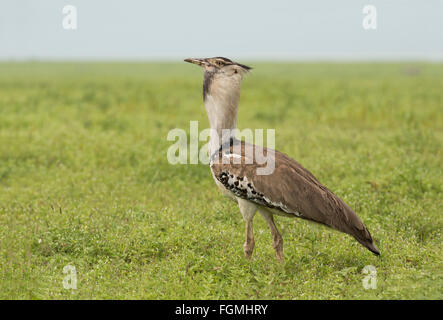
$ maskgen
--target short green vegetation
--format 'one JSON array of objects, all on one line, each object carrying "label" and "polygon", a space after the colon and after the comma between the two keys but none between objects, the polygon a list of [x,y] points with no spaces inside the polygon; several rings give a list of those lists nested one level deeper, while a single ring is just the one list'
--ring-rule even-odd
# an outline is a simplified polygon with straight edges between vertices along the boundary
[{"label": "short green vegetation", "polygon": [[[244,81],[239,114],[238,128],[276,129],[276,148],[296,159],[355,210],[369,228],[382,254],[377,258],[349,236],[298,219],[276,218],[284,239],[285,263],[277,263],[267,225],[258,214],[254,220],[256,248],[252,260],[248,261],[243,257],[244,223],[236,205],[222,197],[213,181],[208,167],[204,165],[169,165],[166,154],[172,142],[165,140],[170,129],[181,128],[189,132],[189,120],[198,120],[202,129],[209,127],[202,101],[202,72],[197,67],[182,63],[0,63],[0,299],[382,299],[443,298],[442,194],[443,176],[443,64],[329,64],[325,63],[289,64],[250,63],[255,69]],[[377,289],[364,290],[362,268],[371,264],[377,269]],[[78,281],[76,290],[63,289],[65,265],[75,265]]]}]

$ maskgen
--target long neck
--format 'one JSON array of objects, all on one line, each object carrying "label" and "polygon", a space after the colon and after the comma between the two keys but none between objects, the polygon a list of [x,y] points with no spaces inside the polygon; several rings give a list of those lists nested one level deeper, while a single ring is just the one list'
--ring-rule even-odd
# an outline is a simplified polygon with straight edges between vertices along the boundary
[{"label": "long neck", "polygon": [[230,140],[230,138],[235,136],[235,131],[236,127],[238,106],[240,95],[240,83],[241,79],[215,79],[206,88],[204,94],[205,102],[205,106],[211,129],[211,134],[209,146],[211,154],[218,150],[222,144]]}]

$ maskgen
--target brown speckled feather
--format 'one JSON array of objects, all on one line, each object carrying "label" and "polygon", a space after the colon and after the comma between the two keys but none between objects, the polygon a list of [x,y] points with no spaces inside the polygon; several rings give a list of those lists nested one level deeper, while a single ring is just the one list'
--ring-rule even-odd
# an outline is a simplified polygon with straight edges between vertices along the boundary
[{"label": "brown speckled feather", "polygon": [[[212,156],[211,167],[214,177],[236,196],[253,202],[259,205],[278,210],[287,215],[292,215],[322,224],[349,234],[364,246],[374,253],[380,254],[367,228],[351,208],[321,183],[306,169],[294,160],[280,152],[234,140],[235,149],[232,145],[221,149]],[[260,152],[266,156],[272,157],[275,162],[275,169],[271,175],[257,175],[257,169],[266,165],[261,165],[254,161],[248,162],[248,156],[255,154],[255,148],[260,148]],[[241,153],[239,146],[241,142]]]}]

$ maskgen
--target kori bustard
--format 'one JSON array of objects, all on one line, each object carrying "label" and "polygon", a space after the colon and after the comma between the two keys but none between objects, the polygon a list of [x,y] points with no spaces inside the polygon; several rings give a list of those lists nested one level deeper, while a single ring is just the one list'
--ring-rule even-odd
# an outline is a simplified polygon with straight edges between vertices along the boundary
[{"label": "kori bustard", "polygon": [[[201,66],[204,71],[203,94],[205,107],[211,128],[209,147],[210,156],[210,168],[215,181],[222,192],[237,203],[246,225],[244,249],[245,256],[249,259],[252,255],[254,246],[253,225],[253,218],[257,211],[266,220],[272,234],[273,244],[278,260],[283,260],[283,239],[274,222],[273,214],[296,217],[322,224],[353,236],[357,241],[376,255],[380,254],[367,228],[351,208],[321,183],[306,169],[283,153],[237,140],[235,133],[242,77],[252,68],[223,57],[201,59],[189,58],[184,61]],[[253,158],[258,147],[267,157],[267,161],[274,161],[273,171],[269,174],[257,174],[258,170],[264,166]]]}]

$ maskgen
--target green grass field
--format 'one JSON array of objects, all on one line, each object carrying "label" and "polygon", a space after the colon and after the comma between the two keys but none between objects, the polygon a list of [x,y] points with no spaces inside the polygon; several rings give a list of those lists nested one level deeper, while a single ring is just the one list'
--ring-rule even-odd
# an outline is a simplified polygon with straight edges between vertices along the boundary
[{"label": "green grass field", "polygon": [[[250,63],[255,69],[244,81],[239,113],[239,128],[276,129],[276,148],[296,159],[353,208],[369,228],[382,254],[377,258],[347,235],[297,219],[276,218],[284,239],[285,262],[281,264],[275,259],[271,236],[263,219],[258,214],[255,219],[255,251],[251,262],[243,257],[244,223],[236,205],[222,197],[213,181],[208,167],[204,165],[170,165],[165,154],[172,143],[166,140],[167,132],[175,127],[189,131],[189,120],[199,120],[201,130],[208,126],[202,100],[202,71],[188,64],[108,63],[0,63],[0,299],[380,299],[443,298],[443,219],[442,214],[443,64],[336,64],[318,63],[280,64]],[[69,264],[76,267],[78,281],[76,290],[63,289],[63,267]],[[364,290],[362,268],[373,264],[377,270],[377,289]]]}]

